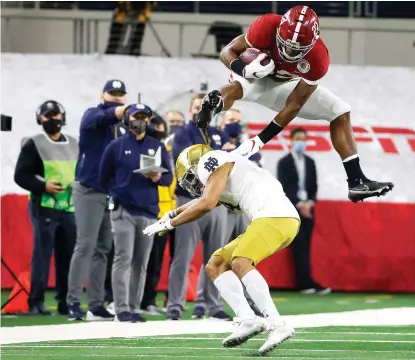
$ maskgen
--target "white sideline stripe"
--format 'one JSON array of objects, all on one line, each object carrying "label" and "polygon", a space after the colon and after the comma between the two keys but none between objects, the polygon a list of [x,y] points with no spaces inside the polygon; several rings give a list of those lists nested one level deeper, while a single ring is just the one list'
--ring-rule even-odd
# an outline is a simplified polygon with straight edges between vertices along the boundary
[{"label": "white sideline stripe", "polygon": [[[77,354],[76,357],[107,357],[122,358],[133,357],[137,358],[141,357],[148,358],[148,357],[155,358],[177,358],[186,359],[195,358],[200,359],[204,355],[184,355],[150,354],[85,354]],[[214,355],[215,358],[238,359],[253,359],[258,360],[258,355],[249,356],[245,355]],[[293,360],[292,356],[279,356],[281,355],[273,356],[268,354],[266,358],[282,359],[286,359]],[[356,357],[336,357],[336,360],[356,360]],[[48,356],[59,357],[67,357],[67,354],[48,354]],[[45,357],[45,354],[32,354],[31,352],[30,357]],[[14,356],[28,356],[28,353],[13,353]],[[318,360],[333,360],[333,358],[319,357]],[[310,357],[300,357],[296,356],[295,359],[305,359],[310,360]],[[402,358],[396,359],[390,358],[389,360],[402,360]]]},{"label": "white sideline stripe", "polygon": [[[157,350],[170,349],[193,350],[224,350],[224,347],[200,347],[166,346],[161,347],[153,346],[133,346],[89,345],[79,344],[81,345],[39,345],[33,344],[31,345],[8,345],[1,347],[4,349],[24,349],[53,348],[59,347],[60,348],[79,348],[100,349],[104,348],[123,349],[152,349]],[[330,352],[349,352],[358,353],[362,352],[379,353],[396,353],[398,350],[367,350],[345,349],[288,349],[284,348],[277,351],[282,352]],[[226,351],[231,350],[244,351],[242,350],[255,351],[259,348],[240,348],[237,347],[233,348],[227,348]],[[411,350],[399,350],[399,353],[413,353]],[[205,340],[202,338],[198,338],[198,340]],[[10,354],[15,354],[15,352],[10,352]],[[252,339],[256,341],[261,339]],[[290,342],[293,341],[291,338]]]},{"label": "white sideline stripe", "polygon": [[302,21],[306,13],[308,7],[307,6],[303,6],[303,9],[302,9],[298,19],[297,22],[295,30],[293,35],[292,42],[296,42],[298,36],[302,23]]},{"label": "white sideline stripe", "polygon": [[[0,344],[10,344],[51,341],[97,339],[137,337],[144,337],[204,334],[219,334],[233,331],[232,323],[207,320],[184,320],[176,322],[168,322],[164,320],[135,324],[128,324],[116,322],[94,322],[76,323],[53,325],[4,327],[0,327]],[[295,328],[306,328],[330,326],[390,326],[415,325],[415,307],[404,307],[400,308],[390,308],[314,314],[283,316],[283,320],[289,325]]]}]

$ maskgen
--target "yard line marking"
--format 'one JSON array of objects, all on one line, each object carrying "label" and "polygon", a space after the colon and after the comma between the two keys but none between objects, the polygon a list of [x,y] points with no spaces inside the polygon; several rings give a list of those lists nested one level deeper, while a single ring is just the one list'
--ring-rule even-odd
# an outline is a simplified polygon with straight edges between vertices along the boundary
[{"label": "yard line marking", "polygon": [[[296,339],[289,339],[289,342],[343,342],[372,343],[415,343],[415,340],[364,340],[352,339],[348,340],[342,339]],[[223,340],[223,338],[215,337],[203,337],[205,338],[199,337],[154,337],[153,340]],[[265,339],[254,338],[249,341],[264,341]],[[147,339],[142,337],[138,337],[136,339]],[[135,339],[131,337],[130,337],[129,339]]]},{"label": "yard line marking", "polygon": [[[224,350],[224,347],[198,347],[176,346],[124,346],[102,345],[87,345],[83,344],[65,345],[52,345],[38,344],[40,345],[31,344],[29,345],[6,345],[1,348],[6,349],[29,349],[54,348],[58,347],[61,348],[68,348],[103,349],[107,348],[116,349],[150,349],[157,350],[170,349],[193,350]],[[279,348],[279,352],[289,351],[302,352],[353,352],[388,353],[396,353],[396,350],[372,350],[340,349],[291,349]],[[231,350],[246,351],[257,351],[259,348],[247,348],[238,347],[234,348],[227,348],[226,351]],[[399,353],[413,353],[411,350],[399,350]],[[14,351],[9,351],[9,354],[14,354]]]}]

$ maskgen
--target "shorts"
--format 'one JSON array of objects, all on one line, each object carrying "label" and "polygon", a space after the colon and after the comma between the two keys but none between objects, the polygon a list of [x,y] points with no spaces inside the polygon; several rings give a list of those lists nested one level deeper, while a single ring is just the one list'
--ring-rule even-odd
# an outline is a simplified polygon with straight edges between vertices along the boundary
[{"label": "shorts", "polygon": [[235,257],[242,257],[250,259],[255,266],[261,261],[278,251],[282,250],[291,244],[298,232],[300,227],[300,220],[293,218],[260,218],[254,220],[248,227],[246,231],[228,244],[214,252],[212,256],[221,256],[230,264]]},{"label": "shorts", "polygon": [[[300,80],[300,77],[286,82],[277,82],[268,77],[257,79],[246,79],[237,74],[232,73],[230,78],[231,82],[236,81],[241,84],[243,91],[243,96],[242,101],[250,101],[264,106],[274,111],[279,112],[285,107],[287,98],[291,93]],[[350,111],[350,105],[338,97],[322,85],[318,85],[316,89],[304,105],[299,112],[298,117],[309,120],[324,120],[331,121],[343,114]]]}]

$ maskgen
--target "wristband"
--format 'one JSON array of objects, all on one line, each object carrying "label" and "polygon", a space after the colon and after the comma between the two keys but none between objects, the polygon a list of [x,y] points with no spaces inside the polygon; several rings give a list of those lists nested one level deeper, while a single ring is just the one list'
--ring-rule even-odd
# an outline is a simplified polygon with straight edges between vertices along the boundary
[{"label": "wristband", "polygon": [[246,66],[240,59],[236,59],[232,61],[230,65],[230,69],[237,74],[241,76],[243,76],[243,70],[244,70]]},{"label": "wristband", "polygon": [[258,137],[264,144],[268,142],[275,136],[279,134],[283,129],[283,127],[282,127],[274,121],[272,121],[267,127],[258,134]]}]

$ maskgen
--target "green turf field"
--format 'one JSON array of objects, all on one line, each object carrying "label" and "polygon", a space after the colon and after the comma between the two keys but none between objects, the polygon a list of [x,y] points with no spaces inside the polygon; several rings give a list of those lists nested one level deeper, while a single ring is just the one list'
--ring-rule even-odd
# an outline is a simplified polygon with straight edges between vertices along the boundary
[{"label": "green turf field", "polygon": [[[231,349],[226,349],[221,346],[221,339],[226,334],[204,335],[192,335],[154,337],[148,338],[125,338],[47,342],[27,344],[16,344],[3,346],[1,352],[2,360],[26,360],[33,359],[64,360],[86,358],[97,358],[101,360],[120,359],[186,359],[203,360],[226,359],[251,359],[259,357],[257,351],[266,338],[262,335],[252,339],[240,347]],[[415,329],[408,327],[331,327],[327,328],[298,329],[296,336],[266,356],[266,358],[283,359],[294,359],[383,360],[415,360]]]},{"label": "green turf field", "polygon": [[[209,325],[209,320],[198,320],[175,322],[162,321],[143,324],[93,323],[80,322],[69,325],[65,316],[24,316],[10,317],[2,315],[2,331],[14,330],[9,327],[16,327],[12,343],[3,344],[1,350],[1,360],[69,360],[97,358],[101,360],[144,359],[188,359],[203,360],[226,359],[251,359],[259,357],[258,350],[263,343],[266,335],[261,335],[250,340],[240,348],[224,349],[221,344],[222,338],[228,335],[222,322],[210,322],[210,328],[203,328]],[[273,359],[372,360],[415,360],[415,326],[347,326],[297,328],[295,337],[281,345],[265,357]],[[415,295],[336,293],[325,296],[311,295],[302,295],[292,292],[273,292],[273,297],[281,315],[340,313],[345,311],[415,307]],[[21,343],[22,334],[24,328],[30,333],[35,332],[49,333],[52,337],[46,336],[43,342]],[[169,329],[184,323],[190,324],[186,331],[170,333],[186,335],[157,335],[169,333]],[[56,306],[52,292],[47,292],[46,305],[53,310]],[[194,304],[189,303],[182,319],[190,319]],[[57,332],[69,329],[69,337],[53,337]],[[161,332],[148,332],[143,326],[156,326]],[[147,320],[164,320],[164,317],[154,317],[147,316]],[[157,302],[161,306],[163,297],[161,293]],[[2,291],[2,302],[9,295]],[[73,340],[49,341],[58,338],[64,338]],[[61,324],[52,327],[46,325]],[[158,334],[153,336],[145,335]]]}]

